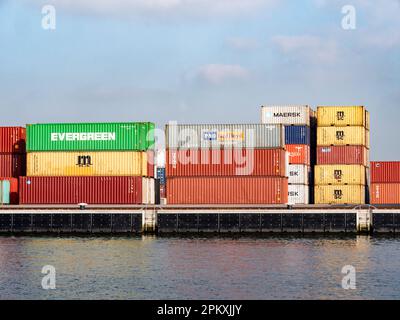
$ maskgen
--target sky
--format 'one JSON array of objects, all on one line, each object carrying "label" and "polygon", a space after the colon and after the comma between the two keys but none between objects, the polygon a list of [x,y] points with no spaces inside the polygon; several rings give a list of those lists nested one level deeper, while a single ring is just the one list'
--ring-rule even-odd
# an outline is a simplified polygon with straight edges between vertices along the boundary
[{"label": "sky", "polygon": [[[319,105],[365,105],[371,113],[371,160],[400,160],[400,144],[398,131],[400,115],[400,0],[108,0],[0,0],[0,125],[24,125],[28,123],[96,121],[154,121],[161,129],[169,120],[181,123],[259,123],[261,119],[260,105],[309,105],[315,108]],[[43,5],[52,5],[55,9],[56,24],[54,30],[43,29],[41,20],[47,17],[42,11]],[[341,11],[345,5],[352,5],[355,10],[355,29],[344,29],[341,22],[348,14]]]}]

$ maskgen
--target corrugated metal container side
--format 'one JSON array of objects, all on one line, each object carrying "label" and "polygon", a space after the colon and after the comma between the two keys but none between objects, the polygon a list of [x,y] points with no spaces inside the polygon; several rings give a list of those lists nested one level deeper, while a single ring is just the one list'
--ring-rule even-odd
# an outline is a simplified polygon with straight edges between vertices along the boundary
[{"label": "corrugated metal container side", "polygon": [[309,193],[310,187],[307,185],[299,185],[295,184],[293,185],[289,185],[288,188],[288,204],[292,205],[301,204],[309,204]]},{"label": "corrugated metal container side", "polygon": [[348,145],[358,145],[367,146],[368,141],[367,138],[367,130],[363,127],[317,127],[317,142],[318,146]]},{"label": "corrugated metal container side", "polygon": [[26,175],[26,154],[10,153],[4,153],[0,154],[0,176],[9,177],[17,177]]},{"label": "corrugated metal container side", "polygon": [[147,165],[147,170],[145,175],[144,176],[148,177],[155,178],[155,152],[152,150],[148,150],[146,155],[147,156],[142,158],[143,164],[143,169],[145,165],[146,167]]},{"label": "corrugated metal container side", "polygon": [[178,150],[167,149],[167,162],[166,173],[167,177],[182,176],[242,176],[246,175],[259,176],[280,176],[284,177],[286,174],[286,152],[282,149],[238,149],[200,149]]},{"label": "corrugated metal container side", "polygon": [[76,204],[80,203],[95,204],[143,204],[143,188],[143,179],[149,179],[151,178],[133,177],[20,177],[20,204]]},{"label": "corrugated metal container side", "polygon": [[311,110],[309,106],[303,105],[297,106],[262,106],[261,110],[262,114],[262,123],[267,124],[272,124],[295,125],[301,125],[310,126]]},{"label": "corrugated metal container side", "polygon": [[366,147],[362,146],[331,146],[327,147],[317,147],[317,164],[321,165],[330,164],[356,164],[363,165],[367,167],[369,166],[369,152]]},{"label": "corrugated metal container side", "polygon": [[26,129],[21,127],[0,127],[0,153],[25,153],[26,149]]},{"label": "corrugated metal container side", "polygon": [[289,164],[303,164],[309,166],[310,164],[310,146],[306,145],[286,145],[286,149],[289,155]]},{"label": "corrugated metal container side", "polygon": [[145,204],[155,204],[155,180],[152,178],[143,178],[142,181],[142,203]]},{"label": "corrugated metal container side", "polygon": [[167,203],[170,204],[286,204],[288,201],[288,182],[287,178],[277,177],[176,177],[167,179]]},{"label": "corrugated metal container side", "polygon": [[375,161],[371,163],[371,181],[374,183],[400,183],[400,161],[381,161],[377,162]]},{"label": "corrugated metal container side", "polygon": [[16,178],[4,177],[0,177],[0,181],[8,181],[10,184],[10,192],[9,190],[10,196],[10,204],[18,204],[19,202],[19,198],[18,179]]},{"label": "corrugated metal container side", "polygon": [[310,181],[311,169],[309,166],[305,165],[289,165],[288,168],[288,179],[289,184],[293,184],[308,185]]},{"label": "corrugated metal container side", "polygon": [[287,145],[290,144],[301,144],[310,145],[311,142],[310,137],[310,127],[304,126],[286,126],[285,129],[285,142]]},{"label": "corrugated metal container side", "polygon": [[349,126],[361,126],[365,127],[369,130],[369,115],[364,106],[342,106],[322,107],[322,106],[317,108],[317,116],[318,126],[325,127],[334,126],[338,127]]},{"label": "corrugated metal container side", "polygon": [[325,185],[321,186],[317,185],[314,190],[315,204],[365,204],[366,194],[366,190],[365,186],[357,185],[343,185],[339,186],[331,185]]},{"label": "corrugated metal container side", "polygon": [[10,204],[10,182],[6,180],[2,180],[1,182],[0,180],[0,204]]},{"label": "corrugated metal container side", "polygon": [[92,152],[88,152],[33,152],[27,154],[27,175],[30,176],[148,176],[149,166],[147,160],[147,152]]},{"label": "corrugated metal container side", "polygon": [[357,185],[366,185],[366,168],[361,165],[318,165],[314,167],[315,173],[315,185],[344,185],[348,184]]},{"label": "corrugated metal container side", "polygon": [[166,147],[169,149],[187,149],[212,148],[216,149],[223,148],[285,148],[285,136],[284,127],[280,125],[252,124],[208,124],[206,125],[166,125]]},{"label": "corrugated metal container side", "polygon": [[144,151],[154,147],[154,131],[155,125],[152,123],[71,123],[69,124],[41,124],[27,125],[27,148],[28,152],[43,151]]},{"label": "corrugated metal container side", "polygon": [[400,183],[372,183],[370,187],[370,200],[371,204],[375,205],[382,204],[400,204]]}]

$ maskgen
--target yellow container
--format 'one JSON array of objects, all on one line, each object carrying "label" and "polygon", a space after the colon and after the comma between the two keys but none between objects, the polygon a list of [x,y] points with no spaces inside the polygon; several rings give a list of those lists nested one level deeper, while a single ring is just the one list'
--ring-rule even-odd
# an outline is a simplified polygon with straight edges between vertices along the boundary
[{"label": "yellow container", "polygon": [[334,126],[344,126],[361,126],[365,127],[369,130],[369,114],[363,106],[334,106],[330,107],[318,107],[317,112],[317,116],[318,126],[327,126],[325,127]]},{"label": "yellow container", "polygon": [[366,185],[366,168],[361,165],[316,165],[315,168],[315,185]]},{"label": "yellow container", "polygon": [[331,185],[323,186],[317,185],[315,188],[315,204],[365,204],[366,190],[365,186],[359,185],[349,185],[337,186]]},{"label": "yellow container", "polygon": [[27,176],[148,176],[147,152],[131,152],[127,151],[125,152],[36,152],[27,154]]},{"label": "yellow container", "polygon": [[360,145],[364,146],[369,147],[369,131],[362,127],[317,127],[317,142],[318,146],[332,146],[355,145]]}]

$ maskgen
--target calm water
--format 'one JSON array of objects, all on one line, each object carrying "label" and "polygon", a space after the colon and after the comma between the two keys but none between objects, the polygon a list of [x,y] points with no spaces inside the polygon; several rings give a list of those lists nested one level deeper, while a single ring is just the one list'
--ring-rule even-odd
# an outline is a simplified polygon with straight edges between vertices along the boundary
[{"label": "calm water", "polygon": [[[400,240],[393,238],[370,238],[366,237],[332,238],[165,238],[146,237],[134,238],[102,238],[0,237],[0,299],[337,299],[385,299],[400,299]],[[44,265],[53,265],[57,272],[57,289],[48,291],[41,288],[41,270]],[[342,279],[341,268],[346,265],[353,265],[357,271],[357,290],[343,290],[341,286]]]}]

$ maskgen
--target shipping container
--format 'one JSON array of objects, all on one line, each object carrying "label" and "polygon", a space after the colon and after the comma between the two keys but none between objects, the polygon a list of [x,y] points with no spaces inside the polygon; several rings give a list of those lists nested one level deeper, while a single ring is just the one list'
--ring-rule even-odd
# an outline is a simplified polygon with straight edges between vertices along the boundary
[{"label": "shipping container", "polygon": [[10,184],[10,191],[9,189],[10,196],[9,194],[10,200],[10,204],[14,204],[15,205],[19,203],[19,196],[18,179],[16,178],[4,177],[0,177],[0,181],[8,181]]},{"label": "shipping container", "polygon": [[400,204],[400,183],[371,183],[370,188],[370,202],[374,205],[387,204],[391,205],[396,204],[396,205]]},{"label": "shipping container", "polygon": [[26,175],[26,154],[20,153],[0,153],[0,176],[9,177],[13,177],[17,178],[17,177]]},{"label": "shipping container", "polygon": [[285,129],[285,143],[288,144],[301,144],[310,145],[311,142],[310,137],[310,127],[304,126],[286,126]]},{"label": "shipping container", "polygon": [[142,200],[148,201],[153,191],[149,190],[143,190],[144,185],[143,180],[150,180],[148,186],[154,188],[154,179],[150,178],[134,177],[20,177],[20,204],[77,204],[81,203],[94,204],[154,204],[153,199],[150,203],[146,203]]},{"label": "shipping container", "polygon": [[311,169],[309,166],[305,165],[289,165],[288,168],[288,182],[289,184],[293,184],[308,185],[310,182]]},{"label": "shipping container", "polygon": [[0,127],[0,153],[25,153],[26,149],[26,129],[21,127]]},{"label": "shipping container", "polygon": [[319,127],[325,127],[334,126],[338,127],[351,126],[360,126],[365,127],[369,130],[369,114],[363,106],[334,106],[330,107],[317,107],[317,119]]},{"label": "shipping container", "polygon": [[167,164],[166,171],[167,177],[182,176],[243,176],[247,175],[258,176],[280,176],[284,177],[286,174],[286,152],[282,149],[241,149],[235,148],[233,149],[200,149],[178,150],[167,149]]},{"label": "shipping container", "polygon": [[359,185],[342,185],[338,186],[332,185],[317,185],[314,190],[315,204],[365,204],[366,194],[366,190],[365,186]]},{"label": "shipping container", "polygon": [[371,183],[400,183],[400,161],[380,161],[378,162],[371,162]]},{"label": "shipping container", "polygon": [[303,164],[309,166],[310,164],[310,146],[306,145],[286,145],[286,149],[289,155],[289,164]]},{"label": "shipping container", "polygon": [[277,177],[252,177],[177,177],[167,179],[167,203],[170,204],[287,204],[288,200],[288,182],[287,178]]},{"label": "shipping container", "polygon": [[10,204],[10,182],[7,180],[1,180],[0,183],[0,204]]},{"label": "shipping container", "polygon": [[164,167],[158,167],[157,169],[157,173],[156,177],[159,181],[160,179],[160,185],[165,185],[166,183],[166,168]]},{"label": "shipping container", "polygon": [[317,147],[317,164],[321,165],[330,164],[354,164],[363,165],[367,167],[369,166],[369,152],[366,147],[362,146],[331,146],[327,147]]},{"label": "shipping container", "polygon": [[314,175],[315,179],[315,185],[344,185],[348,184],[357,185],[366,185],[366,167],[359,165],[339,165],[318,165],[314,167],[315,173]]},{"label": "shipping container", "polygon": [[312,111],[310,107],[305,105],[297,106],[262,106],[262,124],[276,124],[291,125],[310,126],[310,120]]},{"label": "shipping container", "polygon": [[288,204],[291,205],[309,204],[309,193],[310,187],[307,185],[299,185],[295,184],[293,185],[289,185],[288,188]]},{"label": "shipping container", "polygon": [[177,125],[174,124],[166,126],[166,147],[169,149],[188,149],[211,148],[215,149],[226,148],[284,148],[285,144],[285,136],[284,127],[280,125],[250,124],[217,124],[195,125]]},{"label": "shipping container", "polygon": [[318,146],[349,145],[359,145],[368,147],[369,143],[369,132],[363,127],[317,127],[317,142]]},{"label": "shipping container", "polygon": [[144,151],[150,149],[154,146],[154,131],[155,125],[152,123],[72,123],[68,124],[39,124],[27,125],[27,149],[29,152],[42,151]]},{"label": "shipping container", "polygon": [[150,175],[153,170],[149,170],[147,152],[131,152],[127,151],[123,152],[33,152],[27,154],[27,175],[30,176],[146,176]]}]

